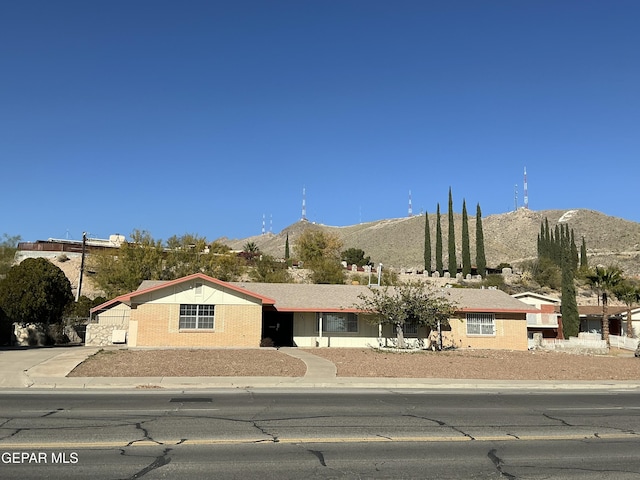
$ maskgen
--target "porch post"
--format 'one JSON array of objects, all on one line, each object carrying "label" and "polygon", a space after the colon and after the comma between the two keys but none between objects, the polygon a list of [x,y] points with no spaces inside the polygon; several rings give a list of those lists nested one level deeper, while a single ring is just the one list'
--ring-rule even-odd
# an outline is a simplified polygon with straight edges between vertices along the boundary
[{"label": "porch post", "polygon": [[319,338],[322,338],[323,334],[323,317],[321,312],[318,317],[318,324]]}]

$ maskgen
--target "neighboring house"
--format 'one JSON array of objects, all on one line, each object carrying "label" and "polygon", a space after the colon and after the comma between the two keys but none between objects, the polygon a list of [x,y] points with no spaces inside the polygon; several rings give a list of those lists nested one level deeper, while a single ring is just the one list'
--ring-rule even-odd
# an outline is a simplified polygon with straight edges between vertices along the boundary
[{"label": "neighboring house", "polygon": [[511,296],[523,302],[536,308],[538,312],[527,313],[527,331],[528,337],[532,342],[534,333],[541,333],[543,338],[560,339],[564,338],[563,334],[561,317],[558,312],[558,310],[561,304],[561,300],[557,298],[531,292],[522,292]]},{"label": "neighboring house", "polygon": [[[640,306],[635,308],[631,309],[632,333],[632,338],[638,338],[640,335]],[[622,320],[622,331],[621,335],[626,337],[627,333],[627,322],[628,310],[627,309],[621,314]]]},{"label": "neighboring house", "polygon": [[[602,326],[603,308],[601,305],[578,306],[580,322],[580,332],[586,332],[602,334]],[[624,335],[623,331],[626,332],[626,325],[623,326],[623,317],[626,318],[627,308],[623,306],[614,306],[610,305],[606,308],[609,319],[609,331],[610,335],[616,335],[620,336]]]},{"label": "neighboring house", "polygon": [[[104,345],[126,332],[126,342],[129,346],[162,347],[168,346],[257,347],[268,337],[278,346],[321,347],[358,347],[392,345],[395,335],[392,326],[379,326],[354,306],[360,302],[359,295],[367,295],[369,287],[356,285],[281,284],[224,282],[199,273],[168,282],[144,282],[138,290],[115,298],[91,310],[94,323],[88,325],[86,343]],[[527,349],[527,314],[537,310],[497,289],[463,289],[442,289],[442,295],[448,295],[458,309],[443,334],[445,345],[452,344],[460,348]],[[405,337],[425,346],[429,332],[421,327],[406,325]]]}]

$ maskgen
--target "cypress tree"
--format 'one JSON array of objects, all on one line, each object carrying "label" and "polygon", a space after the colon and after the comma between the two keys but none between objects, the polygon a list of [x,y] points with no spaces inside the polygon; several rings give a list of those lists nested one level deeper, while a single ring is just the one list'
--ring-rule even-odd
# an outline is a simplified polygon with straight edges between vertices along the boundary
[{"label": "cypress tree", "polygon": [[572,272],[574,277],[577,271],[579,262],[579,257],[577,247],[575,243],[575,236],[574,231],[575,230],[571,229],[570,240],[570,250],[571,258],[570,256]]},{"label": "cypress tree", "polygon": [[562,242],[560,228],[557,223],[554,230],[555,231],[552,243],[553,247],[552,252],[552,258],[557,265],[561,266],[562,256],[561,258],[562,252],[561,246]]},{"label": "cypress tree", "polygon": [[547,218],[545,218],[544,232],[544,236],[543,240],[544,250],[542,256],[550,259],[552,258],[551,249],[551,236],[549,224]]},{"label": "cypress tree", "polygon": [[463,199],[462,216],[462,274],[464,278],[471,273],[471,261],[469,231],[468,220],[468,216],[466,206],[466,200]]},{"label": "cypress tree", "polygon": [[454,221],[453,212],[453,204],[451,186],[449,190],[448,232],[448,270],[451,276],[455,278],[457,271],[456,246],[455,241]]},{"label": "cypress tree", "polygon": [[428,214],[429,213],[425,212],[425,220],[424,243],[424,268],[428,275],[431,275],[432,268],[431,253],[431,249],[430,228]]},{"label": "cypress tree", "polygon": [[443,248],[442,241],[443,243],[442,237],[441,220],[440,207],[438,202],[437,207],[437,211],[436,234],[436,245],[435,249],[436,261],[436,271],[438,271],[439,275],[442,276],[444,271],[443,266],[442,250]]},{"label": "cypress tree", "polygon": [[580,269],[583,270],[588,270],[588,265],[587,252],[585,239],[586,238],[582,237],[582,241],[580,255]]},{"label": "cypress tree", "polygon": [[290,255],[289,237],[288,232],[286,236],[285,248],[284,257],[287,264],[289,263]]},{"label": "cypress tree", "polygon": [[561,294],[561,305],[562,325],[564,338],[566,339],[572,336],[577,336],[580,322],[576,298],[576,293],[574,281],[574,273],[572,255],[572,251],[568,234],[568,226],[567,228],[567,235],[563,236],[562,262],[561,269],[562,273]]},{"label": "cypress tree", "polygon": [[484,240],[482,222],[481,209],[479,203],[477,204],[476,221],[476,265],[477,273],[483,277],[485,277],[486,273],[486,262],[484,244]]}]

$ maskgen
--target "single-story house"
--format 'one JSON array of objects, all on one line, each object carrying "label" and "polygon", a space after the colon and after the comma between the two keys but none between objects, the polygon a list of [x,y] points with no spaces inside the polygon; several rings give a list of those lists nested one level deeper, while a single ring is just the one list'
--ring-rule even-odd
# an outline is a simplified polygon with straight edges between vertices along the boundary
[{"label": "single-story house", "polygon": [[[580,321],[580,332],[589,332],[602,334],[602,325],[603,309],[602,305],[591,305],[587,306],[578,306],[578,310]],[[623,316],[626,320],[627,307],[609,305],[607,308],[607,314],[609,318],[609,334],[621,336],[626,332],[626,325],[623,325]]]},{"label": "single-story house", "polygon": [[[636,307],[631,309],[630,314],[632,325],[632,337],[637,339],[640,335],[640,307]],[[627,336],[627,320],[629,313],[629,311],[625,309],[625,311],[622,315],[622,331],[621,336]]]},{"label": "single-story house", "polygon": [[561,318],[559,312],[559,308],[562,302],[559,298],[547,296],[533,292],[522,292],[511,296],[521,301],[536,308],[538,312],[527,313],[527,330],[529,340],[532,340],[535,333],[541,333],[543,338],[564,339],[563,334]]},{"label": "single-story house", "polygon": [[[360,295],[367,295],[370,287],[357,285],[282,284],[225,282],[199,273],[171,281],[146,281],[135,291],[115,298],[92,309],[92,322],[87,327],[86,345],[101,345],[120,343],[141,347],[254,347],[272,342],[277,346],[322,347],[356,347],[392,345],[395,334],[392,326],[373,323],[371,317],[357,308]],[[443,334],[445,345],[453,345],[459,348],[477,348],[527,350],[527,314],[539,311],[497,289],[469,289],[445,288],[439,294],[448,295],[457,310]],[[430,332],[423,327],[405,325],[405,336],[419,345],[426,346]]]}]

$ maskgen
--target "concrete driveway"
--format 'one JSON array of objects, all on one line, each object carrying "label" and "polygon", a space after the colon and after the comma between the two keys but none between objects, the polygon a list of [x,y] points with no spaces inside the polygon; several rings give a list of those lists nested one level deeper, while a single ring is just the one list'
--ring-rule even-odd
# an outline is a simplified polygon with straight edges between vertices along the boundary
[{"label": "concrete driveway", "polygon": [[64,377],[69,371],[70,365],[79,363],[96,350],[87,348],[83,346],[58,346],[56,347],[16,347],[0,349],[0,388],[22,388],[31,386],[33,382],[30,378],[34,371],[43,376]]}]

